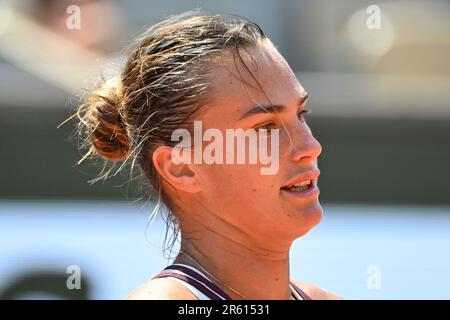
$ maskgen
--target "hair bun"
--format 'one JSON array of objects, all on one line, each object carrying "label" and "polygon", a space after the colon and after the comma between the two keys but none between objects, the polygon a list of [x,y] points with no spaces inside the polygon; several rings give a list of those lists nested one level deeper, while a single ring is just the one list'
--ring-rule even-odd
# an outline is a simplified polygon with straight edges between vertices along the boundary
[{"label": "hair bun", "polygon": [[124,160],[128,155],[131,148],[126,129],[126,124],[121,115],[122,103],[123,99],[121,91],[121,82],[119,76],[107,81],[99,88],[93,91],[88,101],[88,115],[85,119],[90,133],[90,139],[96,153],[108,160],[115,161]]}]

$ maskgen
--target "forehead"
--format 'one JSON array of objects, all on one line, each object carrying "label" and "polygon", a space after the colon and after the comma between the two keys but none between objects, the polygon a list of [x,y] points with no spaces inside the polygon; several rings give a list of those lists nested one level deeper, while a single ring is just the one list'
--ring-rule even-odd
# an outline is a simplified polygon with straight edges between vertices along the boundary
[{"label": "forehead", "polygon": [[208,75],[211,85],[209,95],[210,104],[206,107],[203,113],[205,117],[219,116],[223,119],[236,119],[248,109],[258,103],[263,104],[269,103],[290,105],[296,104],[299,98],[305,94],[305,90],[298,81],[289,65],[270,41],[265,41],[257,46],[238,49],[242,58],[252,75],[247,70],[236,54],[234,60],[231,52],[221,57],[214,63],[214,67]]}]

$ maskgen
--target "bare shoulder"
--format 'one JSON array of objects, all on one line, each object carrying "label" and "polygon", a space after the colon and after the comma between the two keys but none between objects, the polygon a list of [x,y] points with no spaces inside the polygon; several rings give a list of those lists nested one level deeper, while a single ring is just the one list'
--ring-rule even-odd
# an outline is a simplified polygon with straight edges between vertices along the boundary
[{"label": "bare shoulder", "polygon": [[297,280],[292,280],[295,285],[296,285],[307,294],[314,300],[343,300],[343,297],[339,296],[335,294],[324,290],[314,285],[305,283]]},{"label": "bare shoulder", "polygon": [[147,281],[131,292],[124,300],[197,300],[197,297],[185,287],[183,285],[172,279],[166,278],[160,278],[156,279],[152,279]]}]

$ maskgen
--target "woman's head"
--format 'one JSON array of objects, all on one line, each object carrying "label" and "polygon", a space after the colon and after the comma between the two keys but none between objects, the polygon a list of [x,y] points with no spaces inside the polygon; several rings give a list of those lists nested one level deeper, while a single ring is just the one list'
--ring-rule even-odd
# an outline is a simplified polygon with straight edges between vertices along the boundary
[{"label": "woman's head", "polygon": [[[225,15],[213,15],[191,12],[170,18],[151,28],[134,42],[126,63],[118,77],[107,82],[91,94],[87,102],[78,109],[80,121],[79,130],[85,137],[85,144],[89,149],[86,156],[99,155],[111,165],[99,179],[108,177],[116,163],[130,161],[133,169],[137,161],[142,172],[143,182],[159,196],[168,208],[170,221],[181,224],[182,234],[200,226],[209,229],[224,223],[238,229],[252,241],[281,241],[286,243],[303,234],[320,221],[322,213],[317,192],[305,197],[285,190],[287,186],[299,182],[295,178],[306,172],[312,172],[312,176],[300,177],[304,180],[317,180],[317,159],[321,151],[320,145],[313,137],[302,116],[307,94],[284,59],[258,26],[241,18]],[[193,121],[201,121],[203,130],[212,129],[226,137],[226,129],[256,130],[258,139],[264,139],[268,146],[277,145],[277,171],[269,175],[261,175],[261,163],[225,164],[197,163],[174,161],[174,149],[179,141],[172,138],[176,129],[185,129],[194,136]],[[260,136],[257,129],[279,129],[278,144],[274,136]],[[200,146],[201,152],[208,147],[208,141],[203,141]],[[227,154],[226,141],[222,141],[223,154]],[[193,145],[191,150],[183,150],[184,154],[197,152]],[[258,144],[255,149],[265,148]]]}]

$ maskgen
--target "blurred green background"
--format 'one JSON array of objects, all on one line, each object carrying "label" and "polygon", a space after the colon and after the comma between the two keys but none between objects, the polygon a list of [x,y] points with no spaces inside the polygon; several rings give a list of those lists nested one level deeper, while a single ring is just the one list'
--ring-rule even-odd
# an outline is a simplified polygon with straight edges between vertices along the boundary
[{"label": "blurred green background", "polygon": [[[322,172],[320,179],[321,197],[322,202],[418,204],[450,205],[449,187],[450,175],[450,150],[449,146],[450,128],[448,119],[396,119],[311,117],[308,122],[323,147],[323,152],[319,160],[319,165]],[[2,183],[0,187],[1,197],[8,199],[97,199],[122,200],[134,194],[123,183],[129,177],[125,174],[106,181],[90,185],[86,182],[98,173],[98,168],[84,164],[80,166],[74,164],[82,157],[73,141],[68,139],[73,127],[67,125],[56,130],[56,126],[68,116],[69,112],[63,108],[59,109],[42,106],[34,106],[30,108],[1,108],[0,127],[0,135],[2,166]]]}]

